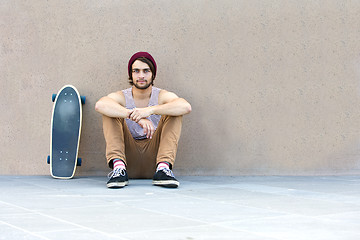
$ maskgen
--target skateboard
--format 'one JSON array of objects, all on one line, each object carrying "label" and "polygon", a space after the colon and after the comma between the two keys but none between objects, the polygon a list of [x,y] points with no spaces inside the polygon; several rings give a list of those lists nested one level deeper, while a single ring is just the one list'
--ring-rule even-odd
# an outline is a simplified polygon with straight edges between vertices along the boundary
[{"label": "skateboard", "polygon": [[81,158],[78,158],[78,152],[80,139],[82,120],[82,104],[85,104],[86,96],[80,96],[79,93],[75,87],[71,85],[66,85],[60,89],[58,93],[52,95],[53,106],[51,122],[50,145],[50,154],[47,159],[48,164],[50,164],[50,173],[53,178],[64,179],[68,179],[73,178],[77,166],[81,166]]}]

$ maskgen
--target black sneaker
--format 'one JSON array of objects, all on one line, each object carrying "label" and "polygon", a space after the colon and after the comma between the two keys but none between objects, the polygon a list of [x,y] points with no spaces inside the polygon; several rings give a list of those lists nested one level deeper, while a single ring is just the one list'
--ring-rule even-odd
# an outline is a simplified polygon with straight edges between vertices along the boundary
[{"label": "black sneaker", "polygon": [[162,169],[157,171],[154,176],[153,179],[153,185],[165,187],[170,188],[176,188],[179,186],[179,182],[175,179],[173,172],[169,169],[165,168]]},{"label": "black sneaker", "polygon": [[110,188],[122,188],[128,185],[128,177],[127,173],[125,169],[117,169],[115,170],[110,172],[108,176],[110,179],[107,183],[107,187]]}]

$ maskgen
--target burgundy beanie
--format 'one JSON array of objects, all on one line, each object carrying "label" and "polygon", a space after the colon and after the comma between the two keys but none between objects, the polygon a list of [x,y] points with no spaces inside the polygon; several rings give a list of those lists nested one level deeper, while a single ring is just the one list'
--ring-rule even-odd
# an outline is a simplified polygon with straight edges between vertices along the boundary
[{"label": "burgundy beanie", "polygon": [[155,70],[153,74],[153,78],[155,78],[156,74],[157,66],[155,61],[153,57],[147,52],[136,52],[130,59],[128,65],[128,71],[129,77],[131,77],[132,65],[135,61],[135,60],[139,58],[144,57],[151,61],[153,63],[154,67]]}]

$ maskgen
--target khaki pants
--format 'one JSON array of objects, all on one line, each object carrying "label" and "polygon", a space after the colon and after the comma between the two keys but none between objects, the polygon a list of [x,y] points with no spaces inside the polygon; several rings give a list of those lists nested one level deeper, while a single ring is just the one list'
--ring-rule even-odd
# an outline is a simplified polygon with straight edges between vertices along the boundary
[{"label": "khaki pants", "polygon": [[103,115],[103,128],[106,145],[106,157],[108,166],[111,168],[113,167],[112,159],[122,159],[125,163],[127,167],[127,171],[130,178],[152,178],[154,174],[157,163],[165,161],[169,162],[172,165],[174,165],[178,144],[181,132],[182,122],[182,116],[173,117],[171,116],[162,116],[152,139],[136,140],[133,138],[127,126],[125,119],[121,118],[111,118]]}]

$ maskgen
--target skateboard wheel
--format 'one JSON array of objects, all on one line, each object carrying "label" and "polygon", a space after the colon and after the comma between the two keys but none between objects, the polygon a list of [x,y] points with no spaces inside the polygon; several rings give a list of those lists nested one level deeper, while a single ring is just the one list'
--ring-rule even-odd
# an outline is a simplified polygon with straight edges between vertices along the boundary
[{"label": "skateboard wheel", "polygon": [[47,159],[47,163],[50,164],[50,155],[48,155]]},{"label": "skateboard wheel", "polygon": [[56,98],[57,94],[52,94],[52,102],[54,102]]},{"label": "skateboard wheel", "polygon": [[81,103],[84,104],[85,104],[86,100],[86,97],[84,96],[79,97],[81,98]]},{"label": "skateboard wheel", "polygon": [[77,166],[81,166],[82,160],[83,159],[79,158],[77,160]]}]

